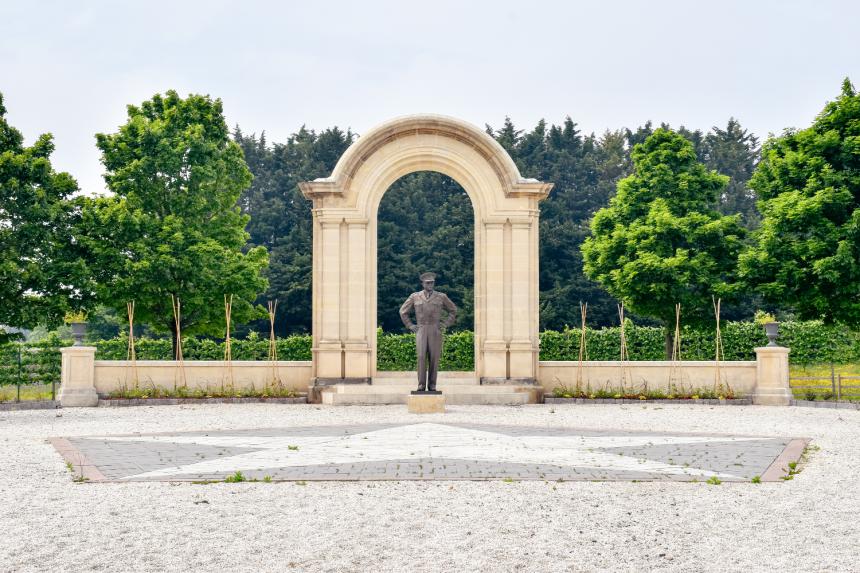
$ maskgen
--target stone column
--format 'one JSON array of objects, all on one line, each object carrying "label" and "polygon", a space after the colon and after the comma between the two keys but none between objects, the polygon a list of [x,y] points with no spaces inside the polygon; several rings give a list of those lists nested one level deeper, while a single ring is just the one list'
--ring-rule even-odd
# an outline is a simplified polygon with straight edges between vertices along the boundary
[{"label": "stone column", "polygon": [[531,316],[534,311],[532,281],[534,266],[531,260],[531,221],[518,221],[511,224],[511,256],[511,299],[510,303],[511,327],[509,346],[509,370],[508,375],[511,380],[534,382],[537,376],[534,368],[536,349],[531,338]]},{"label": "stone column", "polygon": [[314,333],[316,345],[314,349],[315,371],[316,378],[329,379],[343,378],[343,351],[341,327],[341,283],[342,279],[341,236],[341,220],[320,221],[319,246],[319,260],[314,259],[314,264],[321,268],[319,289],[315,289],[314,312],[319,314],[320,323],[313,326],[320,331]]},{"label": "stone column", "polygon": [[759,405],[769,405],[788,406],[793,396],[789,385],[789,365],[788,356],[791,349],[783,347],[774,346],[755,348],[757,365],[756,387],[753,393],[753,403]]},{"label": "stone column", "polygon": [[346,318],[346,332],[340,334],[344,342],[344,378],[351,381],[370,381],[372,368],[370,361],[371,354],[370,339],[373,333],[369,331],[375,327],[375,319],[368,321],[368,291],[370,283],[367,274],[369,264],[367,254],[367,244],[368,222],[364,220],[347,221],[346,236],[348,243],[342,251],[347,256],[345,276],[342,281],[346,288],[342,302],[342,313]]},{"label": "stone column", "polygon": [[483,360],[483,371],[478,374],[482,380],[500,381],[508,377],[508,345],[505,339],[505,323],[507,302],[505,298],[505,222],[485,222],[485,238],[486,236],[484,263],[486,311],[484,315],[486,322],[485,339],[482,346]]},{"label": "stone column", "polygon": [[94,384],[94,367],[96,347],[76,346],[61,348],[61,384],[58,399],[62,407],[92,407],[98,405],[98,397]]}]

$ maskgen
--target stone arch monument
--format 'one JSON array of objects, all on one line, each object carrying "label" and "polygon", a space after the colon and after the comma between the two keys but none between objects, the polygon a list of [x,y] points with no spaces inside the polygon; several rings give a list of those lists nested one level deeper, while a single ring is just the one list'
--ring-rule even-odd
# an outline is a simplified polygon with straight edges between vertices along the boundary
[{"label": "stone arch monument", "polygon": [[304,196],[313,201],[313,376],[316,385],[372,381],[376,373],[377,258],[377,211],[384,192],[399,178],[415,171],[436,171],[451,177],[464,188],[471,200],[474,214],[475,260],[475,376],[483,383],[533,383],[538,377],[539,332],[538,311],[538,203],[547,196],[553,184],[523,178],[507,152],[487,133],[464,121],[437,115],[414,115],[394,119],[362,135],[340,158],[330,177],[299,184]]}]

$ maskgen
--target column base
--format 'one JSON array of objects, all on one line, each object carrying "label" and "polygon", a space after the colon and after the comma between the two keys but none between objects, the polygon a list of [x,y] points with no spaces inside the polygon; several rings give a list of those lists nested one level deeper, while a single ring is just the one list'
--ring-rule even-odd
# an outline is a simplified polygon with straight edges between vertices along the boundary
[{"label": "column base", "polygon": [[61,387],[58,397],[61,407],[65,408],[70,407],[94,407],[98,405],[99,398],[95,388],[74,389],[70,389]]},{"label": "column base", "polygon": [[754,405],[788,406],[793,396],[792,392],[788,389],[780,388],[762,388],[754,391],[752,395],[752,400]]}]

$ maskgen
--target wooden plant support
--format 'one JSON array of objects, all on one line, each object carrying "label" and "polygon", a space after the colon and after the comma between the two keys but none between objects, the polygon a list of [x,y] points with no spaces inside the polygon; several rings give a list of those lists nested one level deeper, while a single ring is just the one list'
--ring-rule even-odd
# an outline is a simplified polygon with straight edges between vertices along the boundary
[{"label": "wooden plant support", "polygon": [[181,303],[179,298],[171,294],[171,298],[175,324],[175,329],[177,340],[176,352],[175,359],[177,363],[174,380],[174,391],[181,381],[183,388],[187,388],[187,381],[184,369],[183,355],[182,350],[181,323]]},{"label": "wooden plant support", "polygon": [[274,328],[276,313],[278,304],[278,300],[276,299],[273,301],[268,301],[268,312],[270,324],[270,333],[268,353],[268,359],[271,365],[271,378],[270,382],[273,387],[280,386],[281,382],[277,372],[277,346]]},{"label": "wooden plant support", "polygon": [[675,307],[676,321],[671,358],[671,364],[669,378],[669,391],[674,394],[684,391],[684,384],[682,359],[681,350],[681,331],[680,326],[681,304],[677,303]]},{"label": "wooden plant support", "polygon": [[721,395],[725,391],[730,391],[730,387],[727,381],[724,380],[724,374],[721,369],[721,363],[724,359],[724,350],[721,335],[720,319],[721,305],[721,298],[715,299],[712,295],[712,299],[716,322],[715,341],[715,368],[714,391]]},{"label": "wooden plant support", "polygon": [[226,332],[225,339],[224,360],[225,364],[224,375],[222,379],[222,394],[225,380],[232,394],[235,386],[232,365],[231,334],[231,324],[232,304],[233,294],[229,295],[229,299],[225,293],[224,298]]},{"label": "wooden plant support", "polygon": [[580,302],[581,318],[581,324],[578,359],[578,364],[576,378],[576,390],[578,396],[582,390],[584,381],[586,386],[590,386],[587,374],[585,375],[583,362],[588,360],[587,349],[586,331],[587,303]]},{"label": "wooden plant support", "polygon": [[136,391],[139,386],[139,379],[136,361],[136,355],[134,333],[134,310],[135,304],[133,300],[127,303],[127,310],[129,327],[127,353],[127,364],[125,376],[125,386],[128,387],[129,376],[130,374],[133,382],[133,387]]},{"label": "wooden plant support", "polygon": [[619,368],[620,388],[621,394],[624,394],[626,387],[626,383],[629,373],[627,366],[627,361],[629,361],[625,329],[625,316],[624,305],[623,302],[618,305],[618,310],[620,322],[620,364]]}]

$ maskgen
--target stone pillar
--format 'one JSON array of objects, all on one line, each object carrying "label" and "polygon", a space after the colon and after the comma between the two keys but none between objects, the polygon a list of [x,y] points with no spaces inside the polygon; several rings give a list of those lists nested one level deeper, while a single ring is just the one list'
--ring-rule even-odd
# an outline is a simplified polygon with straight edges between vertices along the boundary
[{"label": "stone pillar", "polygon": [[483,271],[485,276],[486,294],[486,310],[484,314],[486,322],[485,339],[482,344],[483,363],[483,372],[478,374],[483,379],[500,380],[508,377],[508,346],[505,336],[506,301],[505,296],[505,222],[485,222],[486,247],[484,259],[486,267]]},{"label": "stone pillar", "polygon": [[341,290],[342,286],[341,227],[342,220],[319,221],[319,266],[321,270],[320,285],[315,291],[314,312],[318,313],[319,323],[314,324],[314,337],[315,341],[314,356],[316,378],[329,379],[343,378],[343,347],[341,335]]},{"label": "stone pillar", "polygon": [[788,406],[793,396],[789,385],[789,365],[788,356],[791,349],[783,347],[774,346],[755,348],[757,365],[756,387],[753,393],[753,403],[759,405],[771,405]]},{"label": "stone pillar", "polygon": [[92,407],[98,405],[98,397],[94,384],[94,367],[96,348],[83,346],[61,348],[62,359],[61,364],[61,384],[58,399],[62,407]]},{"label": "stone pillar", "polygon": [[532,280],[534,268],[531,258],[531,221],[518,221],[511,224],[510,256],[511,260],[511,296],[510,305],[511,327],[509,345],[509,366],[508,377],[513,380],[534,382],[537,377],[535,369],[536,346],[531,339],[531,317],[534,310]]},{"label": "stone pillar", "polygon": [[346,221],[346,236],[348,243],[342,251],[346,256],[346,268],[342,282],[346,287],[341,304],[343,308],[342,313],[346,319],[345,332],[341,333],[341,337],[344,342],[344,378],[353,381],[370,381],[372,369],[371,360],[370,337],[374,334],[368,330],[374,328],[375,320],[368,321],[368,293],[370,282],[367,273],[368,264],[367,257],[367,242],[368,224],[366,220]]}]

